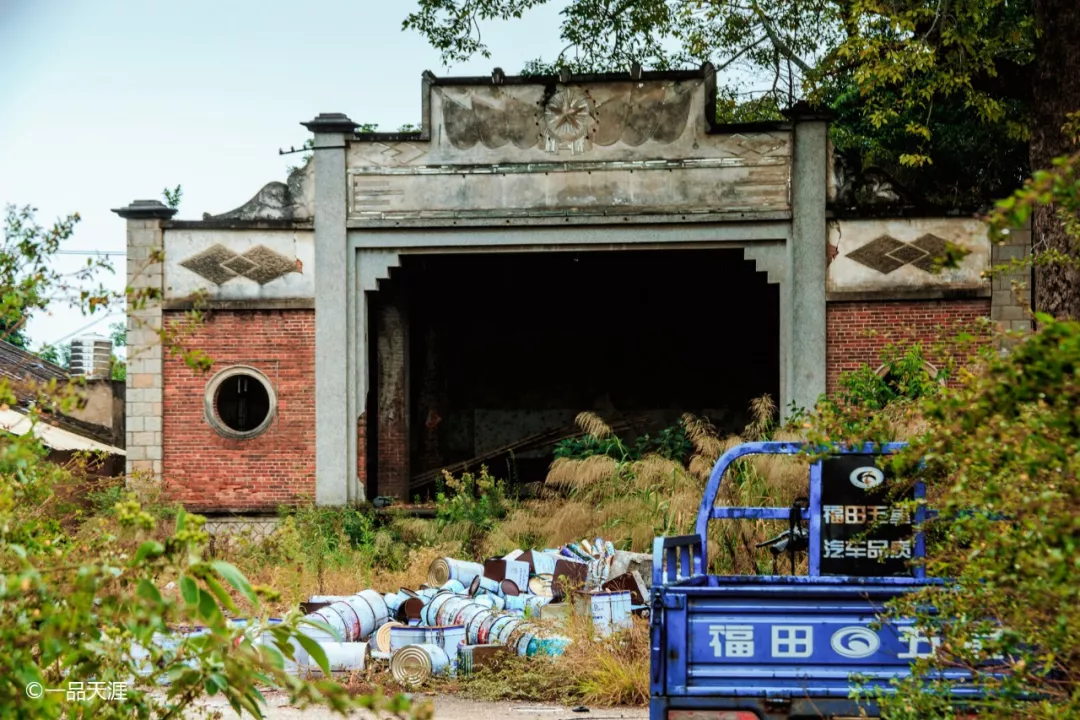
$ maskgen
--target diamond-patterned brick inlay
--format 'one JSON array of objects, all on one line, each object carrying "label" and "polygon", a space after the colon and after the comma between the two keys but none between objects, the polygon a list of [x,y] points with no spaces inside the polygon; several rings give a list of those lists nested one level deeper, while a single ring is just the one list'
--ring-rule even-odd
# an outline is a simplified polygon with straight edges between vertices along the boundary
[{"label": "diamond-patterned brick inlay", "polygon": [[291,272],[298,272],[296,259],[291,259],[259,244],[240,255],[220,244],[215,245],[183,261],[180,265],[209,281],[219,286],[236,277],[243,276],[264,285]]},{"label": "diamond-patterned brick inlay", "polygon": [[945,255],[947,241],[934,235],[928,234],[909,244],[886,235],[881,236],[852,252],[847,254],[847,257],[883,274],[888,274],[909,264],[926,272],[934,272],[935,260]]}]

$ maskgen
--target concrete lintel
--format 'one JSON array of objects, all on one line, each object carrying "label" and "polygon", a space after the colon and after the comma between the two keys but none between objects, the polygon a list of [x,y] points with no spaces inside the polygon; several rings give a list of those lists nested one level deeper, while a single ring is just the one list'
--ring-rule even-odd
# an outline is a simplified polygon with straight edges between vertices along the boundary
[{"label": "concrete lintel", "polygon": [[869,291],[837,292],[826,292],[826,299],[828,303],[839,302],[902,301],[913,300],[942,300],[983,299],[992,297],[992,289],[989,285],[978,288],[954,288],[944,287],[911,289],[913,290],[892,289]]},{"label": "concrete lintel", "polygon": [[350,244],[361,250],[379,249],[409,251],[427,249],[443,253],[465,252],[473,249],[517,251],[542,245],[547,249],[563,246],[587,247],[592,246],[687,245],[728,244],[736,246],[741,243],[767,241],[784,241],[791,237],[791,226],[786,222],[773,222],[679,225],[636,225],[572,226],[572,231],[566,226],[479,228],[467,234],[430,229],[392,230],[351,230],[349,234]]},{"label": "concrete lintel", "polygon": [[210,300],[200,301],[182,298],[162,301],[162,309],[168,311],[186,311],[196,309],[250,311],[315,309],[315,300],[311,298],[279,299],[264,299]]},{"label": "concrete lintel", "polygon": [[572,211],[552,212],[541,214],[524,211],[516,213],[506,210],[484,213],[472,213],[468,212],[411,214],[375,213],[353,216],[348,223],[349,230],[445,228],[492,227],[524,227],[582,225],[618,225],[623,226],[677,224],[681,225],[711,223],[733,224],[753,222],[791,221],[791,212],[786,210],[766,211],[733,211],[717,212],[693,211],[646,213],[588,213]]}]

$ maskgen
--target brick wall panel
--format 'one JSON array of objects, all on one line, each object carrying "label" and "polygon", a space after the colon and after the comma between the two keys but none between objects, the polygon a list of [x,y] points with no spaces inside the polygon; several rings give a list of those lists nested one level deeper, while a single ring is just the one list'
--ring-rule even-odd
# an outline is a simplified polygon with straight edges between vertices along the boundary
[{"label": "brick wall panel", "polygon": [[[214,311],[190,342],[208,353],[215,365],[207,375],[189,369],[179,357],[168,356],[164,362],[164,485],[167,496],[197,511],[265,511],[313,497],[315,472],[314,310],[289,310],[281,311]],[[268,430],[254,439],[236,440],[220,436],[203,418],[204,390],[215,372],[235,364],[247,364],[263,372],[274,385],[278,399],[277,414]],[[182,314],[166,313],[166,321],[176,322]]]},{"label": "brick wall panel", "polygon": [[980,319],[989,317],[991,305],[988,299],[916,301],[841,302],[830,303],[827,308],[827,387],[829,392],[836,390],[839,377],[844,372],[855,370],[864,364],[874,368],[880,365],[882,352],[887,345],[921,342],[931,363],[940,364],[941,360],[934,351],[934,347],[946,344],[960,332],[977,328]]}]

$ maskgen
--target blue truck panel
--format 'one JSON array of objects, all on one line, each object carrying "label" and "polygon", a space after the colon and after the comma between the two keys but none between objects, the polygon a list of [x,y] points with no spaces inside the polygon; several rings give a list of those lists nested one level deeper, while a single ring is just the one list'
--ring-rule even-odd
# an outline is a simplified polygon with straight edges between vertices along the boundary
[{"label": "blue truck panel", "polygon": [[[695,535],[655,540],[651,624],[651,720],[720,720],[731,718],[853,717],[876,712],[873,705],[850,700],[854,686],[888,688],[890,681],[910,675],[913,660],[933,653],[937,638],[926,637],[906,621],[879,626],[879,612],[888,600],[932,581],[916,570],[904,576],[869,577],[824,575],[820,572],[822,519],[821,463],[811,467],[809,501],[804,508],[727,508],[714,506],[721,479],[729,464],[751,453],[801,453],[805,447],[796,443],[750,443],[733,448],[717,462],[702,499]],[[704,540],[709,520],[730,518],[778,519],[808,525],[810,574],[726,577],[708,575]],[[965,695],[965,673],[956,671],[941,676],[953,682],[957,696]],[[865,455],[894,452],[903,445],[837,451]],[[921,538],[914,538],[914,556],[920,557],[923,549]],[[865,478],[852,472],[852,483],[860,486]],[[861,464],[849,458],[843,472]]]}]

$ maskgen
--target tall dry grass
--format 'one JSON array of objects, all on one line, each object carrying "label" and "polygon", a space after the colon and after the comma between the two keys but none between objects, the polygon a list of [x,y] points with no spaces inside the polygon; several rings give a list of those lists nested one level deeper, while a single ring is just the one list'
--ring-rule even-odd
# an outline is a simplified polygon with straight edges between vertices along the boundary
[{"label": "tall dry grass", "polygon": [[463,694],[487,700],[580,703],[601,707],[645,705],[649,697],[649,644],[648,621],[635,617],[631,628],[605,637],[598,637],[591,623],[591,618],[571,615],[564,624],[549,627],[549,631],[571,638],[571,643],[562,656],[557,658],[507,656],[460,683]]}]

